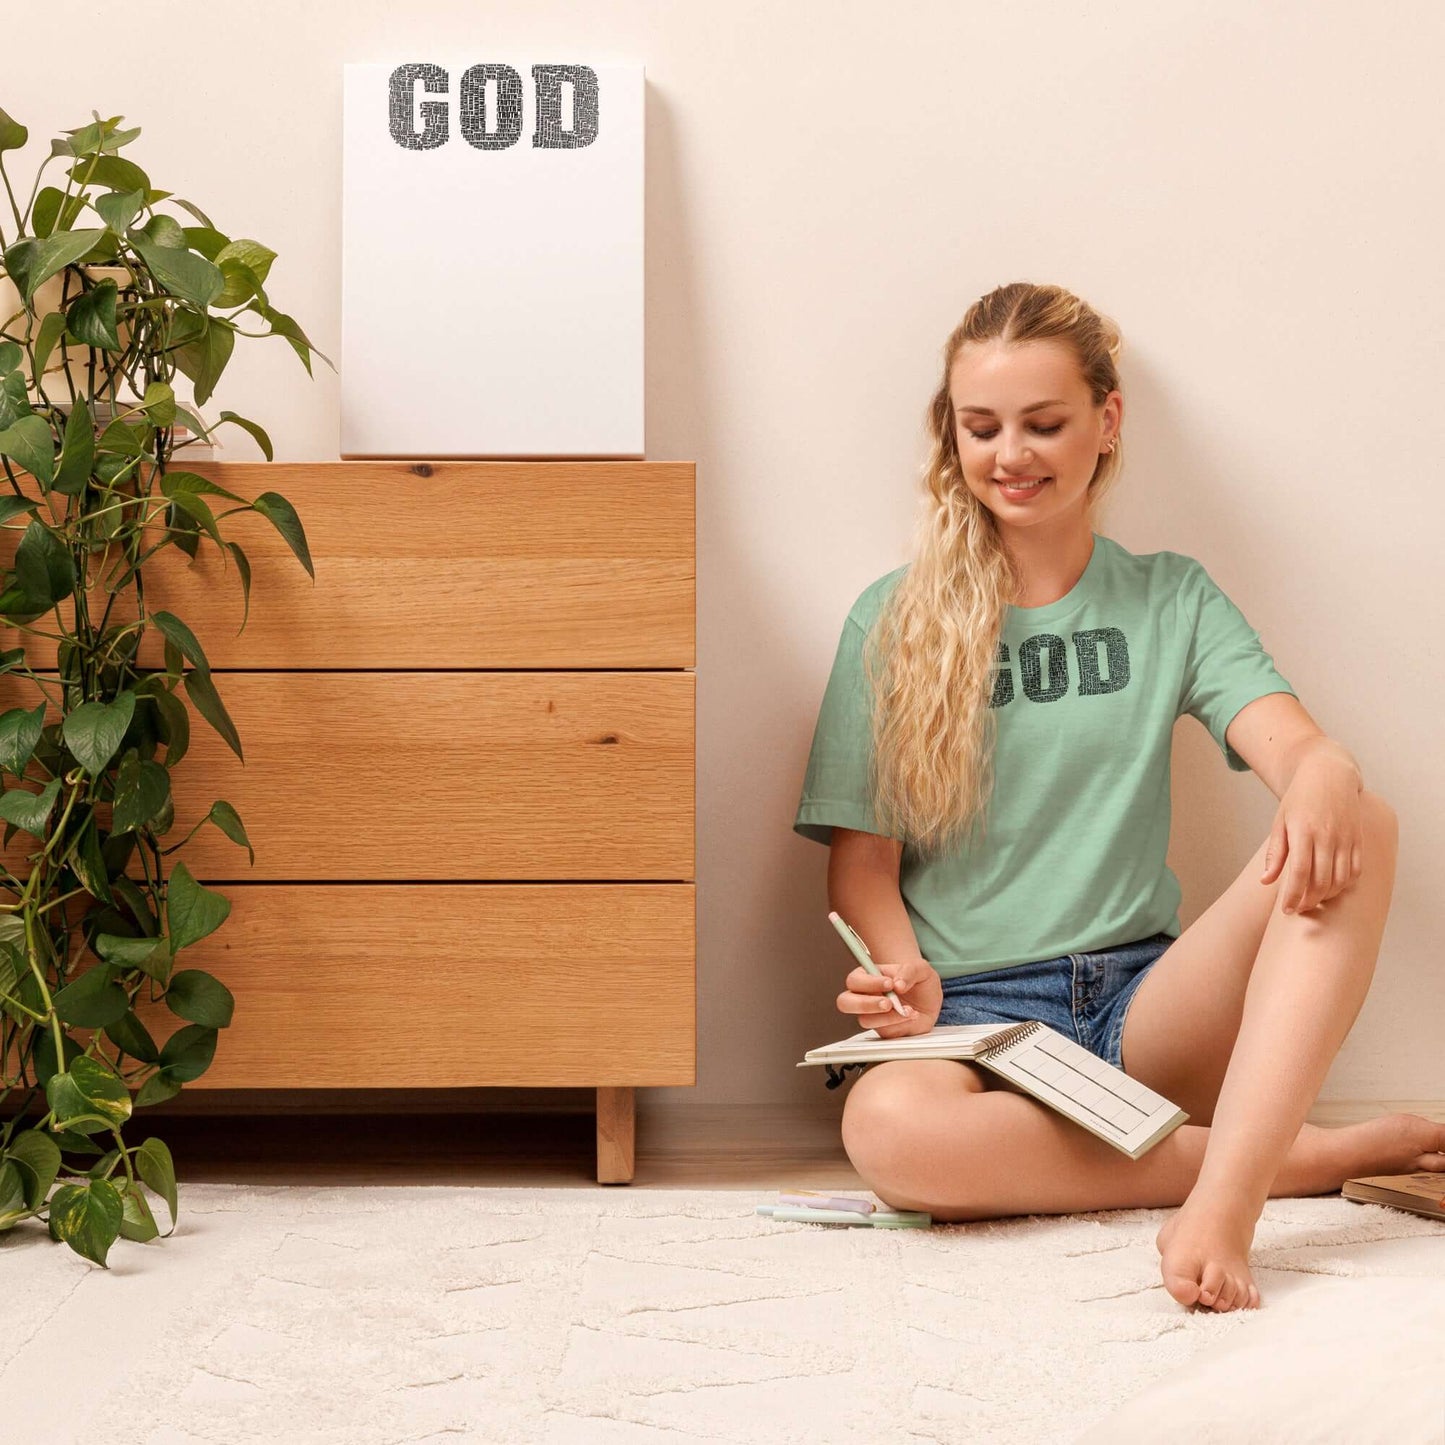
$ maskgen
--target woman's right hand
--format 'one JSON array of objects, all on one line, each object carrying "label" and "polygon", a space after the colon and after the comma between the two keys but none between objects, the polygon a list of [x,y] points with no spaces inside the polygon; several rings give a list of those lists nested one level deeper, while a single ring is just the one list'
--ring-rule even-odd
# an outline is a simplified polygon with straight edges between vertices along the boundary
[{"label": "woman's right hand", "polygon": [[[942,984],[936,970],[925,960],[919,959],[899,964],[878,964],[882,976],[877,976],[858,966],[845,977],[846,989],[837,998],[838,1011],[857,1017],[860,1028],[871,1028],[883,1039],[931,1032],[941,1011],[943,999]],[[907,1012],[900,1016],[885,995],[891,988]]]}]

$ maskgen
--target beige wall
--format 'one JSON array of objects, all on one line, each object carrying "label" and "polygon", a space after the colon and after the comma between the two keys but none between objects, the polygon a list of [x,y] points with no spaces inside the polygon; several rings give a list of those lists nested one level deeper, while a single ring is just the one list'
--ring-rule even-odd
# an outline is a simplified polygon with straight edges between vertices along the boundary
[{"label": "beige wall", "polygon": [[[1127,467],[1102,528],[1134,551],[1179,550],[1199,558],[1251,619],[1314,717],[1358,757],[1367,782],[1400,810],[1402,859],[1375,987],[1324,1088],[1322,1098],[1445,1098],[1440,1042],[1445,1006],[1445,789],[1440,781],[1442,454],[1441,136],[1445,123],[1436,59],[1445,43],[1445,12],[1436,3],[1228,3],[800,4],[502,4],[438,0],[419,5],[253,1],[241,10],[151,0],[101,20],[93,6],[63,0],[6,14],[3,106],[32,129],[31,157],[56,130],[119,111],[145,132],[130,154],[234,234],[253,235],[279,251],[268,288],[331,356],[339,352],[339,135],[342,62],[548,52],[563,60],[636,56],[648,66],[648,456],[698,462],[699,1072],[696,1090],[658,1090],[642,1101],[643,1118],[695,1103],[841,1107],[816,1070],[793,1070],[803,1049],[850,1031],[832,1003],[851,962],[826,921],[825,851],[789,831],[808,741],[843,616],[862,586],[905,560],[923,448],[922,416],[946,333],[976,295],[1010,279],[1059,281],[1113,315],[1125,331]],[[1237,872],[1269,828],[1275,800],[1253,774],[1231,775],[1198,723],[1177,728],[1173,849],[1189,924]],[[279,340],[240,347],[215,402],[265,422],[284,460],[336,456],[339,392],[328,370],[312,385]]]}]

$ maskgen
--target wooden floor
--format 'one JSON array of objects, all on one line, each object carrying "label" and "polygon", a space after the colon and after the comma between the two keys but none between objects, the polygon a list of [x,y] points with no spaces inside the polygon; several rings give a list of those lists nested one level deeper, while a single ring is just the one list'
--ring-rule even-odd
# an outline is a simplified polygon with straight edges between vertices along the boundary
[{"label": "wooden floor", "polygon": [[813,1137],[791,1143],[763,1137],[742,1148],[705,1139],[648,1139],[646,1127],[639,1130],[634,1179],[627,1185],[598,1185],[596,1178],[595,1121],[591,1114],[382,1115],[157,1117],[138,1113],[125,1128],[128,1145],[157,1134],[170,1147],[180,1181],[271,1184],[448,1185],[523,1187],[747,1189],[826,1188],[866,1189],[839,1143]]},{"label": "wooden floor", "polygon": [[[297,1096],[193,1095],[134,1114],[124,1130],[128,1146],[159,1135],[172,1151],[179,1181],[271,1184],[438,1185],[537,1187],[778,1190],[790,1188],[867,1191],[842,1147],[837,1119],[827,1112],[748,1105],[690,1109],[680,1116],[637,1119],[635,1176],[629,1184],[599,1185],[596,1180],[595,1115],[582,1107],[590,1091],[568,1094],[570,1112],[552,1105],[530,1106],[540,1091],[517,1091],[501,1109],[481,1091],[421,1094],[375,1091],[374,1113],[355,1114],[355,1096],[318,1094],[299,1104]],[[1401,1109],[1445,1121],[1445,1100],[1318,1103],[1307,1116],[1315,1124],[1335,1127]]]}]

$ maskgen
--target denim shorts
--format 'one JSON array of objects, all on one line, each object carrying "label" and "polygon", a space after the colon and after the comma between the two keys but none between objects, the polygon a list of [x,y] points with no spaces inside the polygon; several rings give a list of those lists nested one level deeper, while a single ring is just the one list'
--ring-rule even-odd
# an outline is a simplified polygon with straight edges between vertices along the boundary
[{"label": "denim shorts", "polygon": [[1125,1014],[1142,979],[1175,938],[1162,932],[1143,939],[1104,950],[1075,953],[1052,959],[943,979],[943,1004],[935,1026],[1038,1020],[1117,1067],[1122,1068],[1121,1045]]}]

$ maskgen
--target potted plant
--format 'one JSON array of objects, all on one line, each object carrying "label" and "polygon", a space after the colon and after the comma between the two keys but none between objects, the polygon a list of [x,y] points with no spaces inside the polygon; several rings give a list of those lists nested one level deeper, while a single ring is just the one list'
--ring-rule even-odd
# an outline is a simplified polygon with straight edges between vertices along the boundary
[{"label": "potted plant", "polygon": [[[252,239],[229,239],[197,206],[159,189],[123,151],[140,132],[100,118],[55,139],[22,206],[3,161],[27,142],[27,129],[0,112],[0,526],[19,537],[0,565],[0,624],[55,651],[55,671],[38,672],[25,645],[0,650],[0,688],[25,680],[42,694],[35,707],[0,705],[0,817],[4,826],[0,891],[0,1232],[28,1219],[45,1220],[52,1237],[102,1266],[117,1237],[145,1241],[160,1233],[143,1185],[165,1200],[173,1230],[178,1204],[172,1157],[157,1137],[130,1148],[122,1136],[133,1109],[172,1097],[207,1069],[235,1000],[212,974],[177,965],[182,950],[219,928],[231,902],[198,882],[180,859],[167,876],[163,862],[208,821],[255,857],[237,810],[218,799],[185,838],[162,845],[174,822],[172,772],[189,747],[189,703],[240,757],[243,750],[196,635],[178,615],[145,609],[145,570],[158,550],[173,544],[193,559],[208,539],[236,562],[248,617],[251,567],[240,545],[222,536],[220,522],[240,510],[265,516],[314,580],[304,529],[290,502],[269,490],[251,501],[171,463],[213,433],[194,410],[177,402],[176,372],[191,380],[195,409],[209,399],[239,336],[282,336],[310,371],[314,348],[296,321],[271,305],[265,288],[274,252]],[[136,1010],[162,1003],[182,1023],[159,1047]],[[152,625],[164,638],[164,670],[138,665],[140,642]],[[271,442],[258,424],[225,410],[218,421],[245,429],[271,461]],[[18,867],[10,845],[17,834],[34,846]],[[237,504],[217,512],[208,497]]]}]

